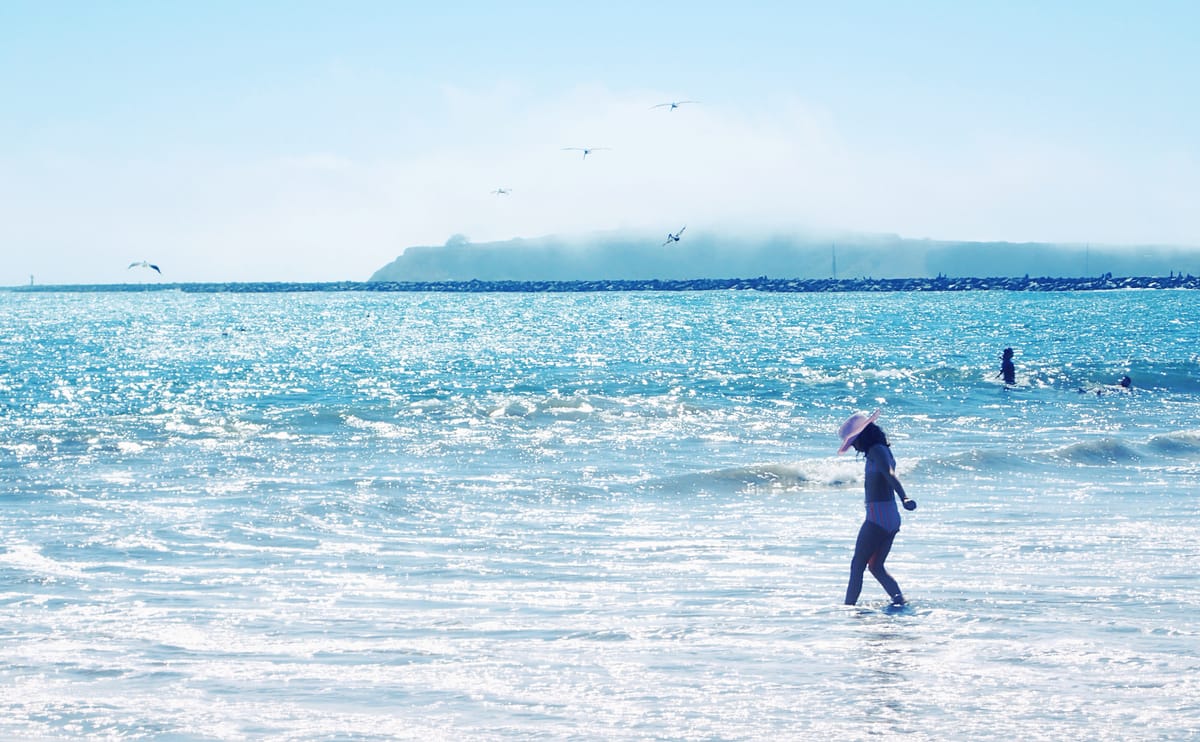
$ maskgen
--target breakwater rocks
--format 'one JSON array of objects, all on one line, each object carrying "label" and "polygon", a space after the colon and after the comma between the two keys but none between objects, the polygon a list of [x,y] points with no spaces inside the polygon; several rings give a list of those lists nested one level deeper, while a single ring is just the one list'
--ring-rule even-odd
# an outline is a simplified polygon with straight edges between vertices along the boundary
[{"label": "breakwater rocks", "polygon": [[819,279],[752,278],[660,280],[492,281],[433,281],[411,282],[383,281],[355,282],[312,282],[164,283],[149,284],[43,285],[12,287],[7,290],[18,292],[145,292],[166,290],[197,293],[381,292],[522,293],[639,291],[658,292],[733,290],[794,293],[851,292],[970,291],[977,290],[1045,292],[1138,289],[1200,289],[1200,277],[1173,275],[1166,277],[1115,277],[1107,274],[1096,278],[1010,277],[976,278],[972,277]]}]

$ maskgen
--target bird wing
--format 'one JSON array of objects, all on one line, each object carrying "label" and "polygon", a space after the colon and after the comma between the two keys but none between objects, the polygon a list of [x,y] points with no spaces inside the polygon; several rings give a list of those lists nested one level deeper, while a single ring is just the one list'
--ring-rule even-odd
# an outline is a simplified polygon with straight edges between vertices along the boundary
[{"label": "bird wing", "polygon": [[154,270],[160,274],[162,273],[161,269],[156,265],[152,264],[147,264],[148,267]]},{"label": "bird wing", "polygon": [[142,265],[144,263],[138,262],[132,262],[128,267],[128,269]]}]

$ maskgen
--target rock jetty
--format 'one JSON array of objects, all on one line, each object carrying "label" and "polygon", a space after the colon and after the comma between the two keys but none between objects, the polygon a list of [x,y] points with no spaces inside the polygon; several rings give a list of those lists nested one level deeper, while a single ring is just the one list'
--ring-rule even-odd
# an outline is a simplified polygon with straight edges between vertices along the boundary
[{"label": "rock jetty", "polygon": [[465,281],[274,282],[117,284],[87,285],[43,285],[10,287],[13,292],[130,292],[177,291],[190,293],[384,292],[515,293],[606,292],[619,291],[662,292],[735,290],[790,293],[855,292],[972,291],[978,290],[1040,292],[1139,289],[1200,289],[1200,279],[1191,275],[1120,277],[1105,275],[1091,278],[1021,277],[975,278],[971,277],[826,279],[748,278],[665,280],[654,279],[636,280],[512,281]]}]

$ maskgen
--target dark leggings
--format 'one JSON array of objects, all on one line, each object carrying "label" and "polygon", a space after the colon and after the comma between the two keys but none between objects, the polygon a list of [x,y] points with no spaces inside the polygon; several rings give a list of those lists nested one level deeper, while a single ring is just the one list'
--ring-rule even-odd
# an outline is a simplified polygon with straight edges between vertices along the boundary
[{"label": "dark leggings", "polygon": [[902,600],[899,586],[886,570],[884,564],[892,545],[897,532],[888,532],[878,525],[865,520],[858,534],[845,601],[845,605],[855,605],[862,590],[864,571],[869,568],[872,574],[894,601],[898,602]]}]

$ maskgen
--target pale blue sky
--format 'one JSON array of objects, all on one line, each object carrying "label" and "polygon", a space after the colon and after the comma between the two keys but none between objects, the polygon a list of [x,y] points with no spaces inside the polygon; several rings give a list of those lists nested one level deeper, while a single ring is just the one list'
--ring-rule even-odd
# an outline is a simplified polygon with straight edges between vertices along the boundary
[{"label": "pale blue sky", "polygon": [[[172,281],[364,279],[410,244],[440,244],[457,232],[479,241],[624,228],[653,230],[858,230],[937,238],[1200,245],[1200,57],[1195,40],[1200,4],[1184,2],[521,3],[287,2],[0,2],[0,284],[129,281],[128,263],[148,258]],[[650,106],[673,99],[699,101],[670,112]],[[583,160],[575,146],[610,147]]]}]

